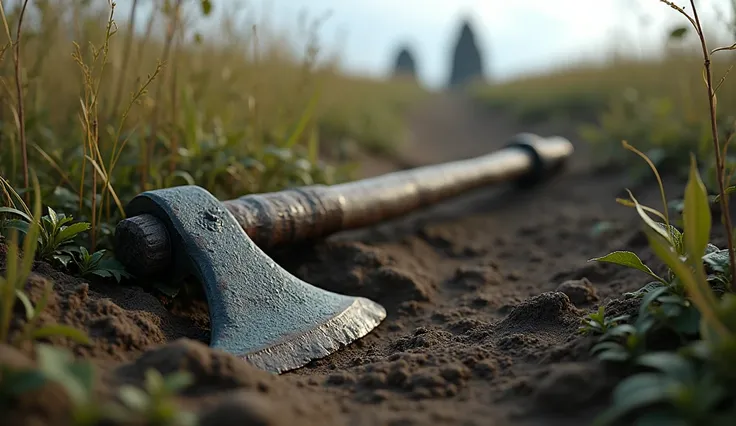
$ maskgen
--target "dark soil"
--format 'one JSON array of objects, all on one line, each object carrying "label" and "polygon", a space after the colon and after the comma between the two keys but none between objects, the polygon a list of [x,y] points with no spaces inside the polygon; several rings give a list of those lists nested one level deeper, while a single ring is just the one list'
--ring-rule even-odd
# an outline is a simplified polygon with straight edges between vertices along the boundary
[{"label": "dark soil", "polygon": [[[157,298],[137,287],[88,283],[59,273],[46,264],[38,264],[28,286],[35,300],[45,279],[54,281],[56,290],[43,319],[77,326],[89,332],[94,344],[84,347],[59,338],[52,340],[100,366],[99,394],[110,394],[119,383],[141,383],[144,371],[152,366],[165,373],[184,368],[192,372],[197,382],[183,395],[182,404],[201,414],[201,425],[242,425],[585,425],[605,406],[617,376],[588,355],[592,340],[576,333],[582,316],[603,304],[618,312],[631,308],[616,298],[647,283],[646,275],[619,267],[588,262],[590,258],[619,249],[634,250],[654,265],[633,211],[614,202],[628,183],[625,176],[590,170],[585,147],[577,141],[573,126],[555,125],[521,129],[508,117],[483,115],[463,100],[446,97],[413,117],[414,137],[401,151],[402,163],[426,164],[484,154],[502,146],[515,131],[567,135],[578,147],[568,171],[542,186],[522,191],[501,187],[478,191],[395,222],[335,236],[325,241],[274,256],[283,267],[316,286],[342,293],[369,297],[385,306],[389,316],[374,332],[344,349],[296,371],[278,376],[259,371],[237,358],[208,349],[209,321],[204,303],[167,310]],[[61,425],[69,404],[58,387],[50,386],[22,397],[0,420],[5,425]],[[31,365],[25,347],[20,353],[6,346],[0,347],[0,363]],[[635,188],[638,199],[659,207],[656,187]],[[366,174],[382,173],[396,167],[374,159]],[[602,234],[593,231],[603,223],[609,227]],[[679,195],[676,185],[669,196]]]}]

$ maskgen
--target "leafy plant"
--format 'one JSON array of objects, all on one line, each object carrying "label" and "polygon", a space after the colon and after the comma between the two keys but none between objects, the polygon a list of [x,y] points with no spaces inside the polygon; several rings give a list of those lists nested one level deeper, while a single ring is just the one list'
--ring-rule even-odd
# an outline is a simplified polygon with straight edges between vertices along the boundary
[{"label": "leafy plant", "polygon": [[68,350],[44,344],[36,344],[35,349],[37,356],[37,367],[31,368],[12,369],[6,366],[0,366],[0,403],[5,404],[12,403],[13,399],[26,393],[36,390],[49,383],[56,383],[63,388],[71,403],[70,424],[77,426],[94,426],[106,421],[114,421],[118,424],[143,424],[151,426],[193,426],[197,424],[197,418],[193,413],[183,410],[175,403],[174,396],[193,382],[191,375],[186,372],[180,372],[164,377],[157,371],[152,369],[146,371],[143,389],[130,385],[121,386],[118,390],[118,397],[121,403],[114,401],[101,399],[95,388],[95,370],[93,364],[87,361],[76,360]]},{"label": "leafy plant", "polygon": [[[42,233],[40,220],[41,202],[37,178],[33,175],[35,199],[33,210],[22,246],[23,256],[19,256],[19,248],[17,240],[17,231],[12,231],[7,247],[5,270],[5,275],[0,278],[0,342],[8,342],[18,345],[25,340],[32,340],[57,336],[68,337],[80,343],[88,343],[88,336],[75,328],[59,324],[38,327],[38,322],[41,314],[46,307],[53,287],[51,283],[47,284],[39,302],[34,306],[23,290],[31,271],[36,251]],[[11,322],[17,300],[22,303],[25,311],[26,321],[21,331],[11,339]]]},{"label": "leafy plant", "polygon": [[620,324],[610,329],[602,335],[598,343],[591,348],[591,353],[595,355],[600,359],[604,361],[619,362],[626,362],[634,359],[645,351],[646,336],[644,330],[629,324]]},{"label": "leafy plant", "polygon": [[131,274],[127,272],[122,264],[114,258],[104,258],[106,250],[99,250],[91,254],[85,247],[81,246],[78,252],[74,254],[73,260],[77,267],[78,274],[83,277],[94,275],[103,278],[112,278],[119,282],[124,278],[132,278]]},{"label": "leafy plant", "polygon": [[[720,351],[731,353],[731,347],[736,348],[736,321],[731,322],[734,295],[727,293],[719,302],[717,295],[727,290],[722,283],[729,283],[728,254],[708,242],[711,229],[711,218],[707,192],[692,157],[689,179],[685,191],[682,233],[666,232],[667,227],[649,217],[650,208],[644,209],[632,195],[632,201],[645,225],[644,230],[652,250],[671,272],[668,279],[661,278],[628,297],[641,297],[641,304],[635,323],[616,326],[601,337],[601,341],[591,350],[603,360],[618,362],[624,361],[636,367],[647,367],[647,371],[635,373],[617,385],[613,395],[612,406],[598,418],[598,424],[610,424],[627,416],[634,416],[640,421],[649,421],[655,424],[692,424],[698,422],[709,424],[723,424],[736,410],[736,405],[727,403],[736,375],[732,365],[719,362],[713,354]],[[663,329],[672,331],[681,338],[673,343],[675,352],[651,352],[645,344],[655,332]],[[631,255],[597,258],[643,271],[652,277],[651,270]],[[697,347],[700,358],[696,360],[681,354],[692,350]],[[660,186],[665,207],[664,189]]]},{"label": "leafy plant", "polygon": [[597,312],[588,314],[583,320],[583,324],[578,331],[582,334],[587,334],[602,335],[607,333],[611,329],[620,323],[625,321],[630,317],[627,315],[621,315],[614,317],[607,317],[605,314],[605,306],[600,306]]},{"label": "leafy plant", "polygon": [[71,402],[72,407],[71,416],[71,421],[74,426],[89,426],[96,425],[102,420],[108,417],[109,410],[107,404],[101,404],[94,387],[95,381],[94,366],[89,362],[75,360],[71,354],[66,350],[47,345],[37,345],[37,353],[40,372],[46,380],[56,383],[63,387]]},{"label": "leafy plant", "polygon": [[[70,246],[81,233],[90,229],[90,224],[86,222],[71,223],[74,219],[54,210],[47,206],[48,214],[41,217],[36,248],[36,259],[57,262],[66,268],[72,258],[70,250]],[[11,201],[11,205],[0,208],[0,214],[11,215],[11,219],[3,219],[0,223],[0,230],[5,236],[12,231],[18,232],[27,235],[34,220],[24,202],[18,194],[6,180],[0,177],[0,182],[7,197]]]},{"label": "leafy plant", "polygon": [[181,409],[175,402],[173,398],[176,394],[190,385],[193,381],[193,377],[189,373],[182,371],[164,377],[156,369],[148,369],[145,374],[144,390],[127,384],[118,389],[118,397],[134,417],[138,417],[141,421],[150,426],[191,426],[196,424],[197,417],[192,413]]},{"label": "leafy plant", "polygon": [[725,426],[732,423],[735,410],[721,412],[717,409],[728,399],[728,390],[716,376],[714,371],[685,356],[686,350],[681,353],[665,352],[650,352],[637,358],[636,365],[646,371],[626,378],[614,390],[612,407],[602,414],[596,421],[596,425],[610,424],[629,413],[648,408],[638,419],[638,424],[667,425],[680,425],[703,424]]}]

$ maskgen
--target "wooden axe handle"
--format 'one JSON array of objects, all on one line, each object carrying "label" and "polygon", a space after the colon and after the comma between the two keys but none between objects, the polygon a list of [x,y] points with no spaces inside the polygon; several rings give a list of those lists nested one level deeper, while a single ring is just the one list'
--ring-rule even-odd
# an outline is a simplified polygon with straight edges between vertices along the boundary
[{"label": "wooden axe handle", "polygon": [[371,178],[330,186],[316,185],[270,193],[248,195],[223,203],[258,246],[264,248],[322,237],[340,231],[368,226],[400,216],[476,188],[502,181],[521,180],[528,183],[539,179],[562,163],[572,152],[572,144],[565,139],[557,137],[544,139],[535,135],[521,133],[506,148],[480,157],[394,172]]},{"label": "wooden axe handle", "polygon": [[[534,184],[562,166],[573,151],[573,146],[568,140],[561,137],[542,138],[536,135],[525,133],[517,135],[504,149],[479,157],[400,171],[357,181],[329,186],[315,185],[269,193],[248,195],[222,202],[257,246],[264,248],[322,237],[341,231],[372,225],[410,212],[482,186],[503,181],[514,181],[524,184]],[[134,268],[140,273],[160,269],[168,261],[170,246],[164,226],[156,226],[154,217],[136,217],[123,220],[117,228],[129,234],[136,234],[136,240],[147,246],[146,265]]]}]

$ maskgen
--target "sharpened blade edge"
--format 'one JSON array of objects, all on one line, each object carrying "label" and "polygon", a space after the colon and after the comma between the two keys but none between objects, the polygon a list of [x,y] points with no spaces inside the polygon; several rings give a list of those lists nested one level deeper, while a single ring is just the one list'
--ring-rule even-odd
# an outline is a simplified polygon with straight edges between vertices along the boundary
[{"label": "sharpened blade edge", "polygon": [[356,340],[365,336],[381,323],[386,316],[386,311],[381,305],[368,299],[358,297],[345,310],[326,321],[303,333],[293,335],[285,338],[280,342],[259,350],[242,355],[241,358],[259,368],[274,373],[278,374],[301,367],[316,359],[322,358],[333,353]]}]

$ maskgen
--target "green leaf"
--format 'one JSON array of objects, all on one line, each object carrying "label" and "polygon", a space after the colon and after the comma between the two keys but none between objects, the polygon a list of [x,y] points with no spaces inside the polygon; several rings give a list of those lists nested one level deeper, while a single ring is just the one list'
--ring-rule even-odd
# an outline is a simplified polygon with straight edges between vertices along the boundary
[{"label": "green leaf", "polygon": [[118,390],[118,396],[125,406],[135,411],[142,412],[148,408],[150,401],[149,395],[141,389],[130,385],[123,385]]},{"label": "green leaf", "polygon": [[94,389],[94,385],[95,373],[93,364],[87,361],[77,361],[68,365],[68,371],[78,382],[87,394],[91,394]]},{"label": "green leaf", "polygon": [[683,234],[674,226],[663,223],[657,223],[664,231],[670,233],[671,241],[677,252],[684,255],[685,253],[685,249],[683,243]]},{"label": "green leaf", "polygon": [[601,257],[590,259],[590,261],[607,262],[639,270],[655,278],[666,285],[666,281],[657,275],[648,267],[647,267],[635,253],[628,251],[616,251]]},{"label": "green leaf", "polygon": [[695,307],[691,306],[672,319],[672,327],[680,333],[688,335],[696,335],[699,331],[701,316],[699,311]]},{"label": "green leaf", "polygon": [[104,278],[114,278],[117,283],[121,282],[125,278],[132,278],[132,275],[126,271],[124,266],[120,262],[113,258],[108,258],[100,262],[95,269],[90,270],[85,273],[85,275],[95,275]]},{"label": "green leaf", "polygon": [[[0,224],[3,232],[12,230],[16,230],[24,235],[28,233],[29,228],[30,224],[26,221],[17,219],[9,219],[3,220]],[[7,237],[8,235],[6,232],[5,236]]]},{"label": "green leaf", "polygon": [[86,222],[78,222],[61,229],[58,233],[55,238],[59,245],[74,239],[77,235],[90,229],[90,224]]},{"label": "green leaf", "polygon": [[685,26],[681,26],[674,29],[670,31],[669,38],[672,39],[682,39],[688,32],[689,28]]},{"label": "green leaf", "polygon": [[86,333],[73,327],[57,324],[36,328],[31,334],[32,339],[38,339],[52,337],[56,336],[69,338],[80,344],[89,344],[90,342],[89,338]]},{"label": "green leaf", "polygon": [[11,207],[0,207],[0,214],[9,214],[21,216],[23,218],[28,222],[33,222],[32,218],[29,215],[22,211]]},{"label": "green leaf", "polygon": [[24,306],[26,313],[26,319],[31,319],[34,314],[34,309],[33,305],[30,300],[27,296],[22,289],[16,289],[15,292],[17,298],[21,301]]},{"label": "green leaf", "polygon": [[658,282],[652,282],[648,283],[638,290],[632,292],[628,292],[624,293],[624,298],[637,298],[642,297],[647,294],[659,288],[666,287],[666,285],[661,282],[657,281]]},{"label": "green leaf", "polygon": [[637,409],[659,403],[668,401],[669,397],[668,390],[672,382],[663,375],[652,373],[644,373],[631,376],[620,382],[613,391],[613,405],[594,421],[594,425],[608,425]]},{"label": "green leaf", "polygon": [[95,266],[99,264],[102,259],[102,258],[106,252],[107,251],[103,249],[95,252],[90,256],[90,264]]},{"label": "green leaf", "polygon": [[77,405],[82,405],[88,402],[91,386],[90,384],[93,380],[93,371],[91,363],[75,363],[72,354],[67,350],[44,344],[37,345],[37,351],[40,368],[49,380],[51,380],[63,386],[71,400]]},{"label": "green leaf", "polygon": [[697,377],[694,367],[688,360],[677,354],[672,352],[651,352],[639,356],[636,361],[637,364],[655,369],[683,383],[695,381]]},{"label": "green leaf", "polygon": [[175,393],[181,391],[189,386],[194,383],[194,378],[192,374],[188,372],[184,371],[180,371],[169,375],[165,378],[164,385],[165,390],[170,393]]},{"label": "green leaf", "polygon": [[2,372],[2,386],[0,389],[0,393],[9,396],[18,396],[38,389],[46,383],[46,378],[42,372],[34,369],[28,370],[13,370],[4,366],[0,366],[0,372]]},{"label": "green leaf", "polygon": [[[736,191],[736,185],[734,186],[730,186],[724,189],[725,196],[726,195],[728,195],[735,191]],[[719,194],[714,197],[714,202],[719,202],[720,200],[721,195]]]},{"label": "green leaf", "polygon": [[201,9],[204,16],[208,16],[211,14],[212,10],[212,4],[211,0],[201,0],[200,5],[201,3]]},{"label": "green leaf", "polygon": [[55,261],[64,268],[68,268],[69,264],[72,260],[72,256],[65,254],[55,253],[51,255],[51,259]]},{"label": "green leaf", "polygon": [[51,224],[55,226],[53,227],[56,227],[58,223],[58,216],[54,210],[50,207],[47,207],[48,211],[48,215],[50,219]]},{"label": "green leaf", "polygon": [[703,256],[702,259],[705,264],[711,271],[719,273],[730,273],[730,262],[729,253],[728,249],[724,249],[713,252],[711,252]]},{"label": "green leaf", "polygon": [[685,189],[685,205],[683,213],[684,235],[684,243],[689,255],[694,256],[699,261],[703,256],[710,237],[711,225],[712,219],[708,199],[707,191],[700,177],[697,167],[695,157],[691,154],[691,163],[689,179]]},{"label": "green leaf", "polygon": [[649,228],[656,232],[672,245],[674,245],[671,234],[661,226],[659,222],[654,221],[646,212],[644,208],[633,195],[630,191],[627,190],[631,199],[633,202],[636,210],[641,219],[642,219]]},{"label": "green leaf", "polygon": [[[645,230],[648,239],[652,250],[674,273],[683,283],[693,301],[701,312],[705,320],[710,327],[714,327],[719,333],[727,333],[723,326],[714,314],[716,302],[715,297],[707,282],[699,283],[691,268],[688,267],[680,258],[671,245],[658,234]],[[703,292],[701,288],[701,283],[708,287],[707,292]]]}]

